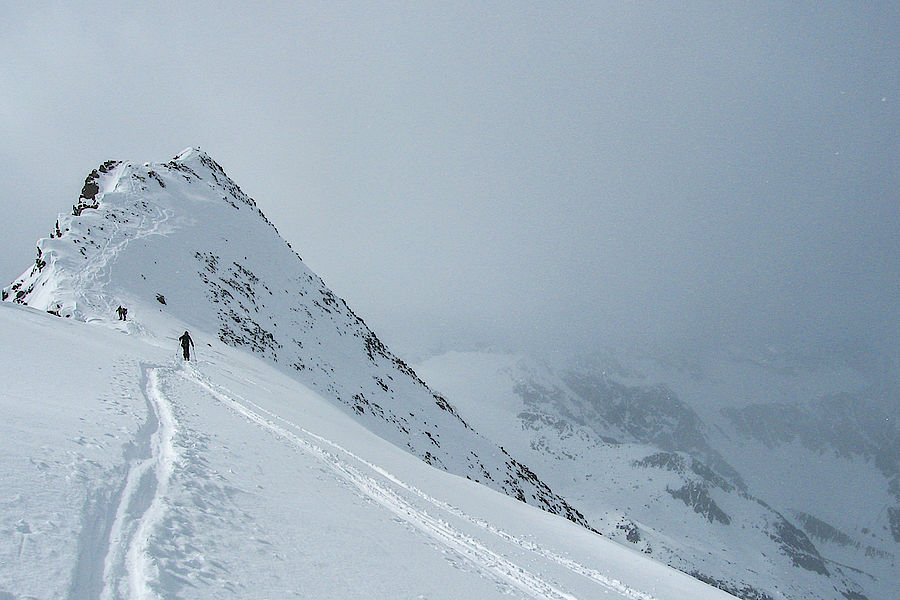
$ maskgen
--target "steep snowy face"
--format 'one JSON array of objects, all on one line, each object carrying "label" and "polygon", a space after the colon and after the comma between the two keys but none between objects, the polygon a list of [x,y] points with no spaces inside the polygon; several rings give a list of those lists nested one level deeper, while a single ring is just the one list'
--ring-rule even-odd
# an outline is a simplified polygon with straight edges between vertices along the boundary
[{"label": "steep snowy face", "polygon": [[[302,261],[257,207],[206,153],[189,148],[170,161],[158,164],[109,161],[90,173],[72,213],[59,217],[49,238],[40,240],[35,265],[2,292],[2,298],[76,320],[113,319],[119,305],[127,308],[130,325],[173,346],[180,331],[154,331],[155,323],[179,321],[198,339],[197,331],[228,345],[243,348],[264,357],[339,404],[372,431],[439,468],[477,481],[588,527],[581,514],[549,489],[532,471],[474,431],[444,398],[432,392],[404,362],[394,356],[343,300],[334,295]],[[171,319],[153,320],[160,310]],[[196,348],[202,358],[204,346]]]}]

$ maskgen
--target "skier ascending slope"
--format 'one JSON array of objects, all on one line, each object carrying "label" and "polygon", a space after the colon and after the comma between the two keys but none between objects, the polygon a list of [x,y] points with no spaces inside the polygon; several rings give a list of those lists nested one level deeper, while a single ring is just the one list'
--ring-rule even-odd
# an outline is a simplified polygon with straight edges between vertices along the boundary
[{"label": "skier ascending slope", "polygon": [[183,354],[184,360],[189,361],[190,359],[190,348],[194,346],[194,344],[187,330],[179,339],[183,350]]}]

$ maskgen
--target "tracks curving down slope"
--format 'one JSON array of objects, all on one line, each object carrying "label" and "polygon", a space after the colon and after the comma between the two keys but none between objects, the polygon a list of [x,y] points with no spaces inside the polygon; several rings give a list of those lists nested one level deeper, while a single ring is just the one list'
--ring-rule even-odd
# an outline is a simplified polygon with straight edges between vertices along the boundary
[{"label": "tracks curving down slope", "polygon": [[[476,526],[486,533],[518,548],[533,553],[591,581],[599,590],[632,600],[655,600],[655,597],[583,565],[502,530],[422,491],[339,445],[277,415],[216,385],[194,369],[182,369],[178,373],[206,390],[216,399],[235,413],[306,454],[314,457],[326,464],[330,470],[355,487],[361,494],[379,504],[397,517],[462,557],[484,575],[504,583],[538,600],[576,600],[574,596],[488,547],[477,539],[451,524],[447,519],[452,517]],[[423,500],[434,514],[407,499],[405,494]]]},{"label": "tracks curving down slope", "polygon": [[136,441],[143,449],[138,457],[131,461],[123,490],[120,495],[109,537],[103,572],[103,588],[100,596],[102,600],[116,600],[120,598],[131,598],[137,600],[148,600],[159,596],[151,589],[150,581],[155,575],[156,567],[149,553],[150,538],[155,527],[161,522],[165,512],[165,497],[178,456],[173,440],[178,427],[170,402],[160,390],[160,372],[173,372],[171,367],[144,367],[144,394],[149,412],[149,422],[155,426],[149,436]]}]

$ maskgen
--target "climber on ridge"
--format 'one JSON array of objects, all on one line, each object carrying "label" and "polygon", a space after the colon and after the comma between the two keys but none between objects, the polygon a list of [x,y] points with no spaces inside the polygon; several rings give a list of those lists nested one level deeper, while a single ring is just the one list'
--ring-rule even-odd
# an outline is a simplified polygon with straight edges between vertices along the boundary
[{"label": "climber on ridge", "polygon": [[189,361],[190,359],[190,347],[195,346],[187,330],[183,334],[179,339],[183,352],[184,360]]}]

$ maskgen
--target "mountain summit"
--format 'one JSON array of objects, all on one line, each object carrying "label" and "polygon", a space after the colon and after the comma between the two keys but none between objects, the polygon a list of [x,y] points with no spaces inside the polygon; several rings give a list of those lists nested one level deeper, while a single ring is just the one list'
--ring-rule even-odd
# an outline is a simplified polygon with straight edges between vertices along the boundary
[{"label": "mountain summit", "polygon": [[127,327],[173,347],[182,327],[194,335],[200,360],[219,343],[256,353],[331,400],[370,430],[434,466],[478,482],[590,528],[584,517],[526,467],[471,428],[446,399],[432,391],[404,362],[391,353],[364,322],[309,269],[258,208],[206,153],[190,147],[166,163],[105,162],[87,176],[81,193],[70,214],[60,215],[49,237],[38,241],[35,264],[2,292],[2,299],[40,309],[63,318],[84,321],[112,321],[118,305],[129,308]]}]

